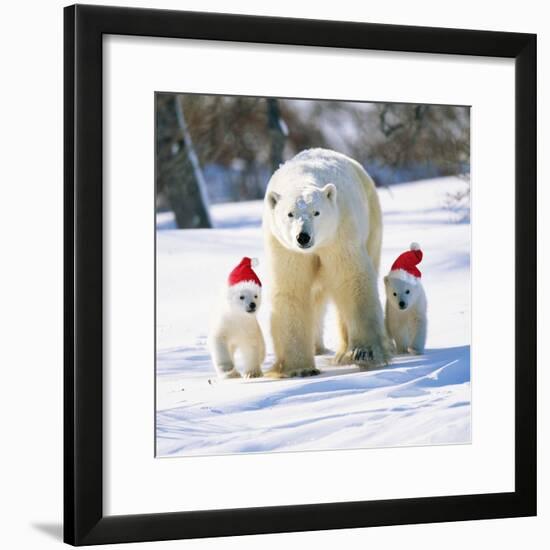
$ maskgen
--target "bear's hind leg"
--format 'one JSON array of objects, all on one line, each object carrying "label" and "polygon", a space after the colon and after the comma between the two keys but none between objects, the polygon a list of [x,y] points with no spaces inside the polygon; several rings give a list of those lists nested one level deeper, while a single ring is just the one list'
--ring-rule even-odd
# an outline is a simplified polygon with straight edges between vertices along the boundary
[{"label": "bear's hind leg", "polygon": [[328,351],[324,345],[324,340],[323,336],[324,330],[324,319],[326,311],[327,301],[326,296],[320,288],[316,288],[313,292],[313,318],[315,335],[314,333],[314,355],[325,355]]},{"label": "bear's hind leg", "polygon": [[337,350],[333,359],[333,364],[338,365],[344,365],[352,363],[351,356],[348,352],[348,333],[346,325],[339,313],[338,315],[338,320],[337,324],[339,341]]}]

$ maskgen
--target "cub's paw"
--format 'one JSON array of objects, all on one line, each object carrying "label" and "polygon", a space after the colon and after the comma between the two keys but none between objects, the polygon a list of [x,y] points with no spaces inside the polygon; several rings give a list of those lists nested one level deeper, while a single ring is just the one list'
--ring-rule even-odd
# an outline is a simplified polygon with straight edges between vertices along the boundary
[{"label": "cub's paw", "polygon": [[221,379],[228,379],[241,378],[241,374],[234,368],[233,369],[221,373],[220,376]]},{"label": "cub's paw", "polygon": [[424,351],[423,349],[416,349],[418,348],[409,347],[408,350],[407,350],[409,354],[414,355],[423,355]]},{"label": "cub's paw", "polygon": [[263,376],[263,373],[260,367],[255,368],[257,369],[253,369],[245,372],[244,377],[247,378],[258,378]]}]

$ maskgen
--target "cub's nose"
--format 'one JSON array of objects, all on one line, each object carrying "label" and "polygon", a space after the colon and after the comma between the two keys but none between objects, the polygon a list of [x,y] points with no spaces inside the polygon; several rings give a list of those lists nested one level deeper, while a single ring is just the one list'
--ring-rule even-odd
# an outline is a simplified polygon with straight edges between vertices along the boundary
[{"label": "cub's nose", "polygon": [[310,242],[311,238],[309,234],[302,232],[297,236],[297,240],[300,245],[303,246],[307,245]]},{"label": "cub's nose", "polygon": [[404,301],[400,301],[399,303],[399,307],[402,309],[403,309],[407,306],[406,305]]},{"label": "cub's nose", "polygon": [[250,310],[254,311],[256,308],[256,304],[255,302],[251,302],[249,305]]}]

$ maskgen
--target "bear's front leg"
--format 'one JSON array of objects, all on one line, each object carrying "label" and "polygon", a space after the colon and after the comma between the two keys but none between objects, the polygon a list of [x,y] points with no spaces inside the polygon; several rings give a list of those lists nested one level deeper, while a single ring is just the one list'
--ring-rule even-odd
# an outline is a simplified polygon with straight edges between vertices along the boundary
[{"label": "bear's front leg", "polygon": [[311,300],[304,296],[300,297],[298,294],[278,293],[272,299],[271,328],[276,360],[269,376],[276,377],[309,376],[319,374],[319,370],[315,368],[311,307]]},{"label": "bear's front leg", "polygon": [[233,362],[232,357],[227,345],[225,339],[219,336],[215,336],[210,339],[209,344],[211,354],[214,365],[219,378],[223,379],[236,378],[241,378],[240,374],[236,369]]},{"label": "bear's front leg", "polygon": [[396,343],[397,353],[402,354],[408,353],[409,345],[409,331],[407,325],[405,323],[397,329],[392,335]]},{"label": "bear's front leg", "polygon": [[341,261],[341,265],[346,265],[345,269],[331,271],[329,282],[334,300],[340,317],[345,326],[347,335],[347,353],[339,360],[342,362],[351,361],[363,367],[370,368],[387,364],[390,358],[389,345],[385,329],[382,308],[379,298],[375,270],[366,250],[352,251]]},{"label": "bear's front leg", "polygon": [[315,272],[314,267],[315,258],[310,255],[288,252],[279,247],[279,253],[272,259],[273,265],[271,330],[276,360],[268,376],[275,377],[310,376],[321,372],[315,367],[314,356],[314,329],[312,287]]},{"label": "bear's front leg", "polygon": [[427,321],[425,317],[419,317],[415,319],[414,334],[414,338],[413,338],[408,351],[413,354],[417,354],[419,355],[424,353],[427,333]]},{"label": "bear's front leg", "polygon": [[261,365],[265,358],[265,346],[261,332],[257,338],[257,343],[253,345],[250,345],[242,350],[242,354],[244,365],[244,374],[245,378],[255,378],[262,377],[263,373],[261,369]]}]

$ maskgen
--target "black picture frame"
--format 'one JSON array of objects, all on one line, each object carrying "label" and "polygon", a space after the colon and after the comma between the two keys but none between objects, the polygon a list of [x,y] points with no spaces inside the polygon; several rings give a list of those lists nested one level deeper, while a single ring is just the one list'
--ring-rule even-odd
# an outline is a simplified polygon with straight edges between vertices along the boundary
[{"label": "black picture frame", "polygon": [[[79,5],[64,9],[64,300],[64,542],[80,545],[330,529],[527,516],[536,514],[536,35],[528,34],[265,17]],[[113,516],[103,516],[102,342],[103,322],[102,115],[102,36],[108,34],[195,39],[499,57],[515,59],[515,198],[516,202],[515,315],[515,491],[502,493],[219,510]]]}]

